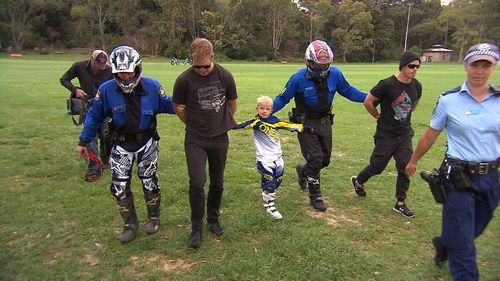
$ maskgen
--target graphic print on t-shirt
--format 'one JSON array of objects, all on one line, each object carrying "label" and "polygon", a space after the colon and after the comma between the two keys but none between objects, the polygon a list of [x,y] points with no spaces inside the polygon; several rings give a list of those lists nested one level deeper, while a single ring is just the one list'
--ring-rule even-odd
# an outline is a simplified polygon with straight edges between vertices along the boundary
[{"label": "graphic print on t-shirt", "polygon": [[399,97],[395,99],[391,102],[391,107],[393,108],[394,112],[394,118],[397,120],[402,122],[406,120],[412,108],[412,103],[410,98],[406,91],[403,90]]},{"label": "graphic print on t-shirt", "polygon": [[223,107],[226,98],[224,94],[219,92],[219,91],[218,87],[214,86],[207,86],[209,87],[199,88],[197,92],[198,94],[199,103],[201,107],[202,110],[214,110],[217,112],[221,111],[219,110]]}]

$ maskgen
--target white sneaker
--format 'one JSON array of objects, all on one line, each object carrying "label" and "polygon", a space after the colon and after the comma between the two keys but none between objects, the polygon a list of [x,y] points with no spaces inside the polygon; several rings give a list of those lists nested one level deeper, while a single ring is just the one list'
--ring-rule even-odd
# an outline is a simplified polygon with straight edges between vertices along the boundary
[{"label": "white sneaker", "polygon": [[273,191],[273,193],[262,192],[263,200],[263,204],[266,211],[269,214],[274,218],[272,219],[278,220],[283,218],[282,216],[276,208],[274,200],[275,202],[276,195]]}]

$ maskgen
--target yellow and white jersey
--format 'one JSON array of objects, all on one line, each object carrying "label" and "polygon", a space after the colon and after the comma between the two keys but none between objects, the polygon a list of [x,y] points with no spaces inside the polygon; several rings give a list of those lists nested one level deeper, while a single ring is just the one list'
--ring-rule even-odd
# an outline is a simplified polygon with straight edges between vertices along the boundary
[{"label": "yellow and white jersey", "polygon": [[256,150],[256,155],[257,161],[275,161],[282,157],[282,152],[278,130],[281,129],[285,129],[291,131],[297,131],[302,132],[303,128],[303,124],[296,124],[283,121],[272,115],[267,118],[261,118],[258,114],[257,116],[245,122],[239,124],[233,129],[253,129],[254,135],[254,146]]}]

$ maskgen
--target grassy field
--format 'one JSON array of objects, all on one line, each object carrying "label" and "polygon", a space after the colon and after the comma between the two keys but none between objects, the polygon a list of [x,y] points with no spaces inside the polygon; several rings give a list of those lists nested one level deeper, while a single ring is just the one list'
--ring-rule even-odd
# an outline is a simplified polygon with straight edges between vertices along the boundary
[{"label": "grassy field", "polygon": [[[393,212],[396,172],[392,161],[384,172],[366,184],[368,197],[359,199],[353,192],[349,179],[367,164],[373,145],[374,121],[360,104],[351,103],[338,94],[334,101],[335,119],[332,164],[322,172],[322,186],[328,209],[325,213],[314,212],[308,205],[308,196],[297,187],[294,166],[302,160],[295,133],[281,132],[286,172],[284,183],[278,191],[277,207],[285,218],[281,221],[273,221],[265,212],[261,204],[259,178],[256,166],[251,131],[231,132],[221,219],[227,231],[220,239],[206,231],[201,248],[195,251],[186,245],[190,229],[187,176],[183,145],[183,124],[173,115],[159,116],[160,143],[159,174],[163,197],[162,208],[162,225],[158,233],[148,236],[143,231],[146,214],[140,183],[135,176],[132,183],[141,226],[137,236],[131,243],[122,246],[117,238],[123,224],[108,188],[110,179],[108,170],[99,182],[84,183],[82,161],[75,155],[74,150],[81,127],[75,127],[65,112],[67,91],[59,84],[59,79],[72,62],[84,56],[30,56],[14,59],[0,55],[0,268],[0,280],[399,280],[451,280],[447,268],[439,269],[434,266],[431,238],[440,233],[441,207],[435,203],[425,183],[415,176],[412,180],[407,203],[418,215],[413,219],[407,219]],[[288,79],[302,65],[284,64],[221,63],[234,73],[239,93],[237,120],[242,121],[254,116],[255,100],[259,95],[274,96],[280,92]],[[424,64],[417,75],[424,89],[419,107],[413,116],[416,141],[428,124],[433,107],[440,93],[460,85],[466,77],[461,64]],[[483,235],[477,240],[478,262],[483,280],[497,280],[500,275],[500,220],[494,219]],[[367,91],[380,80],[394,73],[398,68],[395,64],[360,64],[338,65],[349,81],[362,90]],[[144,75],[158,79],[170,95],[176,77],[186,66],[171,66],[168,60],[147,60],[143,63]],[[419,164],[422,171],[438,166],[443,155],[445,141],[444,133],[434,147]],[[498,70],[491,81],[500,85],[500,74]],[[277,115],[284,118],[292,105],[288,106]]]}]

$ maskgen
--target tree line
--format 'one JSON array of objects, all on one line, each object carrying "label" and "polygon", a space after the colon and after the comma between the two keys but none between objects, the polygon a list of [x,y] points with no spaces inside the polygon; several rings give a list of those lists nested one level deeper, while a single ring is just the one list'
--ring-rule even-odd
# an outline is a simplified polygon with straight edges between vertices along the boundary
[{"label": "tree line", "polygon": [[444,7],[439,0],[224,0],[0,0],[0,50],[15,52],[26,50],[61,50],[73,48],[100,48],[106,50],[120,44],[129,44],[146,56],[187,56],[189,44],[195,37],[205,37],[212,41],[218,55],[229,59],[252,60],[279,60],[302,57],[305,47],[313,39],[323,39],[333,48],[337,62],[370,62],[396,59],[405,48],[420,52],[438,43],[452,49],[456,57],[461,58],[468,47],[479,42],[500,43],[500,0],[454,0]]}]

